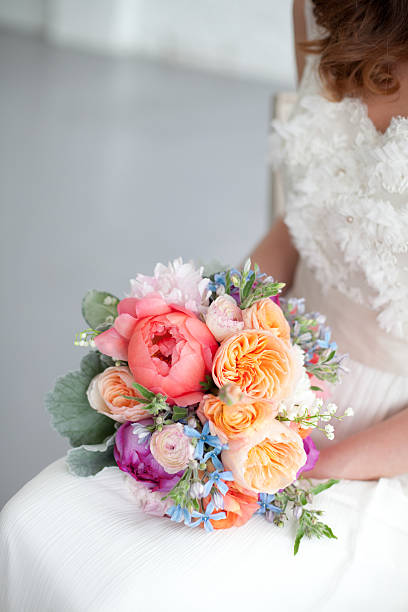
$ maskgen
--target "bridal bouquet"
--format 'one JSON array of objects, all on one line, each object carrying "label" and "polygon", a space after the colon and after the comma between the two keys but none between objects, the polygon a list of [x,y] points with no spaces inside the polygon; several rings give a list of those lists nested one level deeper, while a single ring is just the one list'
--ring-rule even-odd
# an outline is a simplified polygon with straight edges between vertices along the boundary
[{"label": "bridal bouquet", "polygon": [[303,536],[335,538],[330,528],[320,520],[322,512],[312,507],[312,497],[336,483],[335,479],[315,486],[303,476],[313,467],[319,455],[309,434],[316,428],[332,439],[335,431],[329,421],[351,415],[351,408],[339,417],[336,406],[328,400],[328,383],[336,383],[343,364],[322,314],[306,313],[304,300],[278,298],[283,286],[247,261],[242,270],[226,269],[211,273],[179,259],[166,266],[158,263],[152,277],[139,274],[131,282],[130,295],[121,300],[107,292],[89,291],[83,300],[82,311],[89,328],[77,335],[76,345],[92,348],[82,359],[80,370],[60,378],[46,400],[55,427],[73,446],[67,457],[68,469],[80,476],[90,476],[110,465],[125,471],[129,486],[139,507],[149,514],[165,517],[190,527],[203,526],[207,532],[244,525],[253,515],[261,515],[280,528],[288,518],[297,522],[295,553]]}]

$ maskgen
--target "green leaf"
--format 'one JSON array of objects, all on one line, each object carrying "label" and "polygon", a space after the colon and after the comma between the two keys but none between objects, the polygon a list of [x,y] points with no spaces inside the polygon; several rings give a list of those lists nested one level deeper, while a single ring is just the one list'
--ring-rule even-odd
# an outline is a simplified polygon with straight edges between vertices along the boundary
[{"label": "green leaf", "polygon": [[51,415],[51,421],[56,430],[63,436],[68,438],[71,446],[78,446],[86,444],[99,444],[115,431],[115,421],[95,411],[89,404],[86,393],[92,379],[106,368],[101,361],[100,354],[96,351],[92,351],[81,359],[80,371],[71,372],[57,380],[53,391],[48,393],[45,400],[45,405]]},{"label": "green leaf", "polygon": [[317,386],[312,386],[309,388],[313,391],[318,391],[322,392],[323,390],[323,389]]},{"label": "green leaf", "polygon": [[81,477],[86,477],[94,475],[106,467],[117,466],[113,455],[114,443],[114,436],[109,436],[104,443],[97,445],[84,445],[70,450],[67,455],[67,463],[69,471],[74,474]]},{"label": "green leaf", "polygon": [[173,410],[173,419],[174,421],[178,421],[188,416],[188,409],[184,407],[176,406],[174,406],[172,410]]},{"label": "green leaf", "polygon": [[152,392],[145,387],[138,383],[134,382],[133,385],[139,392],[144,398],[150,401],[154,399],[156,396],[156,394]]},{"label": "green leaf", "polygon": [[331,479],[327,481],[318,485],[310,490],[311,495],[316,495],[328,489],[339,482],[340,481],[335,479]]},{"label": "green leaf", "polygon": [[225,284],[226,295],[227,293],[229,296],[231,289],[231,272],[229,269],[226,273],[225,282],[226,286]]},{"label": "green leaf", "polygon": [[296,555],[297,554],[299,549],[300,543],[304,535],[304,531],[303,527],[299,527],[298,532],[297,530],[294,546],[294,555]]},{"label": "green leaf", "polygon": [[112,294],[95,290],[91,290],[84,296],[82,303],[82,313],[85,320],[91,328],[96,329],[111,326],[118,314],[117,311],[117,307],[119,299]]},{"label": "green leaf", "polygon": [[337,536],[335,536],[332,530],[328,525],[324,524],[322,524],[323,526],[323,533],[327,538],[332,539],[337,539]]}]

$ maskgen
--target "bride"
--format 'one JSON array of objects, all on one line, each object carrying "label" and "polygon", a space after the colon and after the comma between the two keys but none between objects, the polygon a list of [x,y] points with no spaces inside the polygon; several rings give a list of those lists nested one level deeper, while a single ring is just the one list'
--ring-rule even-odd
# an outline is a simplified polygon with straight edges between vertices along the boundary
[{"label": "bride", "polygon": [[284,173],[286,189],[286,212],[253,253],[253,260],[280,280],[286,280],[292,294],[306,297],[309,308],[326,313],[341,350],[349,354],[349,373],[335,390],[335,401],[341,408],[354,407],[355,418],[342,421],[337,428],[337,443],[325,444],[324,438],[314,438],[322,453],[311,475],[316,478],[337,477],[341,482],[317,498],[339,540],[304,541],[296,559],[291,555],[293,534],[255,518],[240,529],[217,532],[209,536],[139,512],[119,470],[110,467],[89,480],[70,475],[60,459],[27,484],[6,506],[1,516],[0,603],[1,612],[82,612],[234,609],[338,610],[408,610],[408,357],[408,6],[404,0],[294,0],[295,32],[298,45],[297,63],[301,79],[297,103],[288,122],[273,122],[272,163]]}]

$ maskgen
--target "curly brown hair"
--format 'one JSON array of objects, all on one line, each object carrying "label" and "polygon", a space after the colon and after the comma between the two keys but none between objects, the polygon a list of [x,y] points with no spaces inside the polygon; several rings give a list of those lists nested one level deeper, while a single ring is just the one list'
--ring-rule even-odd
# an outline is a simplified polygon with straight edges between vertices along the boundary
[{"label": "curly brown hair", "polygon": [[303,52],[320,54],[320,74],[331,98],[338,101],[347,96],[359,96],[365,91],[376,94],[389,95],[397,93],[400,85],[396,71],[397,64],[408,59],[408,0],[313,0],[315,17],[318,25],[325,30],[321,39],[302,42],[300,46]]}]

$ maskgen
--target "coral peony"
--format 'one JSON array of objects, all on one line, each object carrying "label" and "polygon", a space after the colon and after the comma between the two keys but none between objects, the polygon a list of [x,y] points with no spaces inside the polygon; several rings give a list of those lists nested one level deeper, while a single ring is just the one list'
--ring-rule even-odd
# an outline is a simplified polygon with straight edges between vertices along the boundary
[{"label": "coral peony", "polygon": [[242,311],[233,297],[229,295],[223,295],[216,298],[216,299],[210,306],[206,315],[205,320],[208,327],[213,334],[217,341],[221,342],[231,335],[243,329],[244,325],[242,318]]},{"label": "coral peony", "polygon": [[[166,493],[170,491],[177,483],[183,474],[183,470],[175,474],[170,474],[159,464],[151,453],[149,436],[143,437],[134,432],[132,423],[127,422],[120,427],[116,433],[114,453],[115,460],[119,468],[123,471],[128,473],[136,480],[142,483],[152,491],[160,491]],[[153,421],[149,419],[140,423],[143,425],[150,425]]]},{"label": "coral peony", "polygon": [[265,421],[260,430],[253,430],[243,444],[230,443],[230,448],[222,452],[222,460],[224,468],[231,471],[237,484],[242,487],[251,491],[268,493],[272,494],[294,482],[298,470],[305,464],[306,456],[301,437],[288,427],[275,419]]},{"label": "coral peony", "polygon": [[218,388],[229,383],[234,383],[245,393],[252,398],[279,401],[290,395],[292,391],[296,372],[293,349],[287,343],[270,332],[261,330],[244,330],[228,338],[221,344],[214,358],[213,365],[213,378]]},{"label": "coral peony", "polygon": [[128,298],[121,301],[118,306],[119,315],[115,321],[113,328],[97,336],[95,342],[98,349],[103,353],[129,362],[130,369],[136,381],[156,393],[161,393],[167,396],[171,402],[184,406],[199,402],[202,396],[200,384],[211,370],[213,356],[219,345],[205,324],[194,314],[180,307],[167,304],[159,294],[152,294],[142,299]]},{"label": "coral peony", "polygon": [[286,342],[290,342],[290,327],[281,308],[273,301],[269,298],[264,298],[257,301],[250,307],[242,311],[242,317],[244,322],[245,328],[252,329],[259,329],[272,332]]},{"label": "coral peony", "polygon": [[194,448],[189,439],[184,433],[184,428],[182,424],[178,423],[164,426],[161,431],[155,431],[151,438],[150,445],[150,449],[155,459],[169,474],[173,474],[185,469],[192,458],[194,454]]},{"label": "coral peony", "polygon": [[235,440],[245,438],[253,429],[261,426],[265,419],[274,417],[277,411],[276,407],[270,402],[259,400],[258,401],[247,399],[231,405],[222,402],[219,397],[210,394],[203,397],[199,409],[199,414],[203,414],[209,422],[211,433],[218,436],[222,443],[226,443],[230,440]]},{"label": "coral peony", "polygon": [[143,409],[142,405],[123,396],[130,396],[137,397],[138,395],[132,385],[134,381],[130,371],[127,367],[121,366],[108,368],[93,378],[88,388],[87,393],[88,400],[92,408],[105,415],[119,422],[132,421],[138,421],[142,419],[146,419],[149,415],[147,411]]}]

